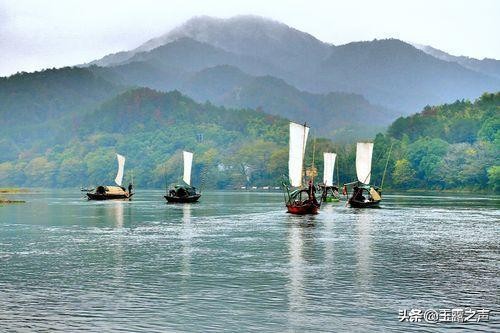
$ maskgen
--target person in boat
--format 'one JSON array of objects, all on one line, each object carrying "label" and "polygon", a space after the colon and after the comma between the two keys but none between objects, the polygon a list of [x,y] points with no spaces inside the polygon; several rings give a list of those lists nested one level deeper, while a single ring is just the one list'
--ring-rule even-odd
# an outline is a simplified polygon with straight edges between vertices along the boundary
[{"label": "person in boat", "polygon": [[307,203],[311,202],[315,204],[317,204],[317,202],[316,198],[314,194],[316,192],[316,188],[314,184],[313,185],[312,180],[309,180],[308,191],[308,199],[303,203]]},{"label": "person in boat", "polygon": [[357,201],[364,202],[366,198],[364,197],[362,192],[362,188],[357,187],[359,186],[354,186],[353,188],[354,194],[353,198]]},{"label": "person in boat", "polygon": [[132,183],[129,183],[128,188],[128,193],[131,194],[132,192],[133,187]]}]

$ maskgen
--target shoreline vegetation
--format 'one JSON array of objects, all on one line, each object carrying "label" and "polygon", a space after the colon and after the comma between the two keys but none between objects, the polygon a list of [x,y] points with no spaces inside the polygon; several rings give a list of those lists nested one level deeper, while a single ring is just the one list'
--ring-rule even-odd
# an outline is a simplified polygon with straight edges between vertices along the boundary
[{"label": "shoreline vegetation", "polygon": [[[97,184],[115,177],[115,153],[128,156],[125,183],[130,182],[132,173],[137,188],[162,188],[167,184],[177,183],[181,175],[181,150],[191,150],[197,157],[193,164],[192,182],[200,189],[231,189],[272,187],[279,186],[279,181],[287,172],[288,148],[287,119],[267,114],[263,111],[248,109],[228,109],[207,103],[200,104],[176,91],[165,93],[139,87],[120,94],[92,111],[83,112],[72,120],[73,131],[69,137],[66,123],[51,123],[50,127],[11,126],[4,139],[0,141],[7,150],[0,160],[0,181],[3,186],[32,186],[36,188],[72,188],[86,184]],[[462,100],[449,104],[425,107],[422,112],[395,120],[386,131],[368,139],[374,143],[372,177],[374,184],[388,191],[424,190],[500,194],[500,119],[500,92],[484,94],[475,101]],[[338,157],[339,184],[344,184],[356,179],[355,167],[356,147],[355,142],[345,143],[335,142],[328,138],[310,138],[315,142],[315,163],[319,175],[323,173],[322,152],[336,152]],[[304,164],[312,166],[313,149],[307,149]],[[23,138],[16,138],[16,133],[23,133]],[[383,185],[381,181],[385,170],[387,171]],[[21,125],[25,122],[21,119],[16,119]]]},{"label": "shoreline vegetation", "polygon": [[0,204],[13,204],[22,203],[26,203],[26,201],[22,200],[12,200],[0,198]]},{"label": "shoreline vegetation", "polygon": [[23,188],[17,188],[14,187],[10,188],[0,188],[0,194],[13,194],[22,193],[26,193],[33,192],[29,189]]},{"label": "shoreline vegetation", "polygon": [[[28,189],[24,188],[0,188],[0,194],[15,194],[28,193],[32,192]],[[17,200],[7,199],[3,197],[0,197],[0,204],[11,204],[26,203],[26,201],[22,200]]]}]

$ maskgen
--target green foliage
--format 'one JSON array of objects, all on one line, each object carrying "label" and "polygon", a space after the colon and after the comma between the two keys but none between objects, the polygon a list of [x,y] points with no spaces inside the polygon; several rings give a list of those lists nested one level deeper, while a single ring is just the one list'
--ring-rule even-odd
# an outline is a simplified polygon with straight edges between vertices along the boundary
[{"label": "green foliage", "polygon": [[[30,142],[29,148],[15,155],[11,153],[9,160],[0,164],[0,181],[3,186],[12,183],[15,178],[16,185],[60,187],[79,186],[85,184],[107,184],[113,181],[117,165],[115,154],[119,153],[127,157],[125,182],[130,181],[133,173],[135,184],[144,187],[160,187],[180,181],[182,176],[181,150],[187,150],[195,153],[193,169],[193,184],[206,187],[228,187],[250,185],[262,186],[275,184],[283,168],[281,155],[275,154],[287,146],[288,138],[288,122],[284,119],[253,110],[237,110],[218,107],[208,104],[199,104],[177,92],[164,93],[142,88],[128,91],[104,103],[93,111],[84,113],[75,119],[77,123],[87,125],[77,127],[72,140],[52,146],[38,145],[36,139]],[[273,159],[279,163],[270,163]],[[53,135],[58,136],[57,130]]]},{"label": "green foliage", "polygon": [[393,183],[398,186],[402,188],[409,188],[413,187],[414,178],[416,173],[411,167],[411,165],[409,161],[405,159],[400,159],[402,160],[397,160],[392,173],[393,177]]},{"label": "green foliage", "polygon": [[[207,188],[229,188],[241,186],[276,186],[281,176],[287,173],[288,147],[288,120],[258,110],[217,107],[209,103],[199,104],[178,92],[163,93],[145,88],[133,89],[116,95],[122,88],[105,81],[92,70],[67,68],[59,70],[49,70],[28,75],[24,73],[0,79],[0,186],[36,186],[59,187],[112,183],[116,170],[116,152],[127,156],[125,183],[133,178],[138,187],[159,187],[179,182],[182,176],[181,150],[195,152],[192,181],[195,186]],[[500,140],[500,93],[485,94],[475,102],[463,101],[437,106],[428,106],[420,113],[410,117],[397,119],[389,128],[387,134],[376,135],[372,167],[372,182],[379,185],[387,163],[387,170],[384,187],[405,189],[418,188],[499,190]],[[340,183],[355,180],[355,144],[334,143],[330,140],[317,138],[311,132],[305,159],[305,166],[316,165],[320,180],[323,172],[323,152],[336,152]],[[342,134],[345,138],[361,134],[369,136],[364,130],[351,128]],[[329,109],[333,97],[344,98],[340,95],[328,96],[318,108]],[[270,104],[274,100],[272,94],[266,97]],[[340,119],[333,113],[331,122]],[[330,120],[321,125],[329,128]],[[299,102],[290,97],[289,103]],[[349,101],[353,96],[344,96]],[[392,145],[392,154],[387,156]]]},{"label": "green foliage", "polygon": [[500,165],[496,165],[487,169],[488,179],[488,184],[493,188],[495,192],[500,192]]},{"label": "green foliage", "polygon": [[[388,129],[388,135],[397,141],[393,150],[396,160],[390,160],[389,169],[393,177],[388,179],[388,185],[397,188],[428,188],[481,190],[498,191],[498,170],[495,166],[499,164],[500,124],[500,93],[483,95],[473,103],[466,101],[458,101],[454,103],[431,107],[427,105],[421,113],[409,117],[397,119]],[[379,135],[374,144],[381,150],[386,149],[390,144],[387,137]],[[408,186],[407,182],[409,174],[413,179],[413,184]],[[380,170],[380,163],[375,163],[374,170]]]}]

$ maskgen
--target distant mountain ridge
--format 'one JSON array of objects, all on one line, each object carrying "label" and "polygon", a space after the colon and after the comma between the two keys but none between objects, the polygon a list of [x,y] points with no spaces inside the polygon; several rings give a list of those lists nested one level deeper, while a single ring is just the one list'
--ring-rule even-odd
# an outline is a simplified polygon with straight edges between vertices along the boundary
[{"label": "distant mountain ridge", "polygon": [[431,46],[418,44],[414,43],[412,45],[428,54],[433,56],[439,59],[450,62],[455,62],[469,69],[488,75],[494,76],[500,79],[500,60],[493,59],[489,58],[483,58],[482,60],[464,56],[455,56],[435,48]]},{"label": "distant mountain ridge", "polygon": [[[426,105],[453,101],[464,98],[474,98],[486,91],[497,91],[500,87],[500,79],[496,74],[497,60],[461,60],[451,62],[429,52],[425,52],[408,43],[394,39],[355,42],[337,46],[325,43],[308,34],[290,27],[282,23],[255,16],[238,16],[226,19],[207,17],[196,17],[160,37],[149,40],[135,49],[107,56],[89,64],[110,67],[122,66],[132,63],[145,61],[159,71],[171,71],[181,60],[184,70],[197,71],[210,67],[225,65],[235,66],[250,75],[271,76],[281,79],[301,90],[313,93],[326,93],[337,91],[364,95],[370,102],[396,110],[405,115],[419,111]],[[179,45],[180,41],[187,47],[182,50],[167,45]],[[190,67],[185,65],[189,58],[195,59]],[[206,53],[210,61],[202,59]]]}]

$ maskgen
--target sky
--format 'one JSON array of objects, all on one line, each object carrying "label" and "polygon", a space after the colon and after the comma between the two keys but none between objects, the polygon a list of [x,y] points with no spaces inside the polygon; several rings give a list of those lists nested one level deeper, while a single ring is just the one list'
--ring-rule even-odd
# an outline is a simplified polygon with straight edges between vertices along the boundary
[{"label": "sky", "polygon": [[350,0],[308,1],[256,0],[247,1],[231,0],[162,0],[12,0],[0,0],[0,76],[7,76],[20,71],[30,71],[85,63],[102,57],[107,54],[134,48],[152,38],[163,34],[194,16],[205,15],[224,18],[236,15],[252,14],[274,19],[302,31],[308,32],[320,40],[337,45],[354,41],[393,38],[415,43],[430,45],[454,55],[464,55],[481,59],[485,57],[500,59],[500,0],[384,0],[372,1]]}]

